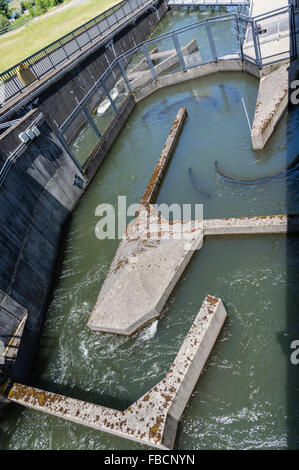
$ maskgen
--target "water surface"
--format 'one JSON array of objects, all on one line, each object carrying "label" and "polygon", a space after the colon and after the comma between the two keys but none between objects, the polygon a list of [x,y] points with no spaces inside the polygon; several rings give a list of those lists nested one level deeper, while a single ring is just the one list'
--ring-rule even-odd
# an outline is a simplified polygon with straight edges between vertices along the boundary
[{"label": "water surface", "polygon": [[[228,311],[228,318],[179,425],[176,449],[232,448],[237,449],[299,447],[297,423],[298,382],[290,367],[290,345],[297,328],[298,297],[296,293],[298,283],[299,241],[295,238],[282,236],[209,238],[193,257],[166,306],[161,319],[129,338],[97,334],[87,328],[86,323],[119,242],[112,240],[99,241],[95,236],[95,210],[98,204],[105,202],[116,206],[118,195],[126,195],[130,204],[139,201],[162,148],[178,108],[183,105],[187,107],[188,117],[158,196],[158,203],[203,203],[205,218],[299,212],[296,172],[291,178],[249,187],[227,183],[215,172],[215,159],[225,172],[237,177],[260,177],[278,172],[299,153],[299,111],[293,108],[284,116],[265,150],[257,152],[252,151],[248,124],[240,101],[243,96],[252,119],[256,100],[258,81],[246,74],[228,72],[163,89],[138,104],[67,224],[56,270],[52,296],[34,368],[33,384],[42,388],[108,406],[123,409],[143,394],[165,375],[206,295],[210,294],[221,297]],[[1,415],[0,434],[0,449],[139,449],[140,445],[27,409],[12,405]],[[172,12],[154,32],[159,33],[193,20],[198,13]],[[206,199],[192,185],[187,171],[190,166],[201,186],[212,195]]]}]

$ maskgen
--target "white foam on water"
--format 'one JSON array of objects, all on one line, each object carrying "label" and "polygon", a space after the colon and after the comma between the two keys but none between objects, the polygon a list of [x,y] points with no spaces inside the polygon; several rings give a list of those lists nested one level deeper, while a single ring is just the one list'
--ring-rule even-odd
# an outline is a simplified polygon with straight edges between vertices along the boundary
[{"label": "white foam on water", "polygon": [[143,341],[146,341],[152,339],[155,335],[157,331],[158,321],[157,319],[156,321],[152,322],[149,326],[145,328],[139,338]]},{"label": "white foam on water", "polygon": [[[98,108],[97,110],[97,114],[99,115],[103,115],[108,108],[112,105],[111,104],[110,100],[107,98],[104,99],[104,100]],[[115,99],[118,95],[119,93],[116,87],[112,89],[110,95],[112,99]]]},{"label": "white foam on water", "polygon": [[100,115],[104,114],[105,112],[111,105],[111,104],[107,97],[98,108],[97,110],[97,114]]}]

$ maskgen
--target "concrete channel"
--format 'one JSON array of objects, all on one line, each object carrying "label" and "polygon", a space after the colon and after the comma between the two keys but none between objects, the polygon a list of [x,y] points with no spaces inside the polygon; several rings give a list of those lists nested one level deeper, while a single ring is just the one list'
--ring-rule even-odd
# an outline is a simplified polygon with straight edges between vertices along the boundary
[{"label": "concrete channel", "polygon": [[[160,449],[173,449],[179,420],[224,323],[227,314],[221,299],[208,295],[166,377],[129,407],[121,411],[21,384],[29,382],[30,369],[46,311],[54,267],[60,244],[63,226],[114,143],[136,104],[162,88],[220,72],[246,72],[260,80],[251,138],[253,149],[262,150],[273,134],[288,105],[290,70],[293,66],[288,59],[273,65],[258,66],[247,61],[225,56],[204,64],[169,74],[163,73],[181,63],[182,59],[176,49],[160,51],[157,46],[149,54],[150,62],[143,59],[127,74],[128,84],[122,79],[115,84],[120,88],[129,85],[132,91],[119,109],[109,127],[109,134],[94,147],[83,173],[55,134],[56,129],[63,121],[74,101],[59,113],[59,117],[53,116],[62,88],[72,86],[69,74],[75,74],[76,61],[63,67],[28,89],[25,95],[1,110],[0,114],[6,117],[14,113],[37,97],[42,100],[39,109],[30,110],[19,121],[0,136],[1,150],[1,164],[10,160],[17,175],[6,172],[1,190],[2,204],[7,208],[0,217],[5,229],[3,236],[3,255],[0,267],[0,325],[6,336],[4,357],[13,363],[12,382],[0,376],[2,402],[12,402],[77,423]],[[224,218],[169,222],[152,206],[177,143],[187,115],[187,108],[180,108],[133,220],[128,226],[117,250],[88,321],[89,328],[94,331],[129,336],[160,317],[162,310],[195,251],[202,247],[206,236],[261,235],[299,233],[299,216],[283,214],[232,218]],[[101,62],[110,63],[106,51],[96,51],[105,44],[100,43],[92,46],[86,55],[80,53],[76,59],[86,78],[94,66],[91,58],[95,53]],[[201,60],[199,42],[194,38],[181,46],[183,60],[190,65]],[[32,142],[20,144],[20,135],[37,125],[41,135]],[[126,41],[126,23],[110,35],[120,34],[121,41]],[[167,2],[158,2],[161,13],[157,22],[167,9]],[[247,54],[251,55],[253,46],[248,38],[245,48]],[[153,2],[149,2],[137,15],[143,17]],[[84,95],[82,89],[73,95],[76,102]],[[12,209],[17,215],[13,222],[9,214]],[[148,19],[147,31],[154,25]],[[176,236],[178,231],[183,235],[179,240]],[[146,31],[138,31],[143,38]],[[60,92],[53,91],[57,84]],[[295,67],[292,73],[295,77],[297,72]],[[153,72],[157,79],[151,79]],[[34,283],[34,289],[27,288]]]}]

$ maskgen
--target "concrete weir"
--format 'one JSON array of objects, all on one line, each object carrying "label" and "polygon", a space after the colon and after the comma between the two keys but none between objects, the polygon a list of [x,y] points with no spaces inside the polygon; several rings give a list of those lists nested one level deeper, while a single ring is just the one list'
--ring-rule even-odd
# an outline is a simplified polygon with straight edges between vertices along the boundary
[{"label": "concrete weir", "polygon": [[252,145],[255,150],[259,150],[263,149],[274,131],[283,114],[287,108],[289,100],[289,74],[288,70],[290,65],[289,62],[275,70],[262,77],[260,81],[258,95],[253,123],[251,133]]},{"label": "concrete weir", "polygon": [[210,219],[204,220],[203,224],[204,236],[213,235],[240,235],[263,234],[282,234],[295,232],[299,232],[299,215],[271,215],[269,216],[256,216],[235,218],[219,219]]},{"label": "concrete weir", "polygon": [[168,223],[151,205],[156,194],[163,174],[174,149],[186,115],[186,108],[181,108],[176,117],[159,159],[146,189],[135,217],[128,225],[124,236],[120,243],[93,310],[88,321],[88,325],[93,331],[130,335],[159,316],[168,298],[195,250],[201,247],[203,238],[202,227],[202,221]]},{"label": "concrete weir", "polygon": [[124,411],[120,411],[30,387],[16,383],[9,387],[5,395],[9,401],[101,431],[107,432],[128,439],[160,449],[172,449],[174,445],[178,423],[188,401],[224,323],[227,313],[220,298],[207,296],[165,378]]}]

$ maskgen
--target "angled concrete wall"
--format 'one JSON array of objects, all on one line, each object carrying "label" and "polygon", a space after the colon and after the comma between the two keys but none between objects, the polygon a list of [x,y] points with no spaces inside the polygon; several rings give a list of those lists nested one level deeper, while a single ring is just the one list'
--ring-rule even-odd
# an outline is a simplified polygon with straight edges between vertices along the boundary
[{"label": "angled concrete wall", "polygon": [[208,294],[165,378],[125,410],[121,411],[67,397],[16,383],[2,387],[2,395],[12,402],[101,431],[111,434],[159,449],[172,449],[174,446],[178,423],[224,323],[227,313],[220,299],[209,295]]}]

